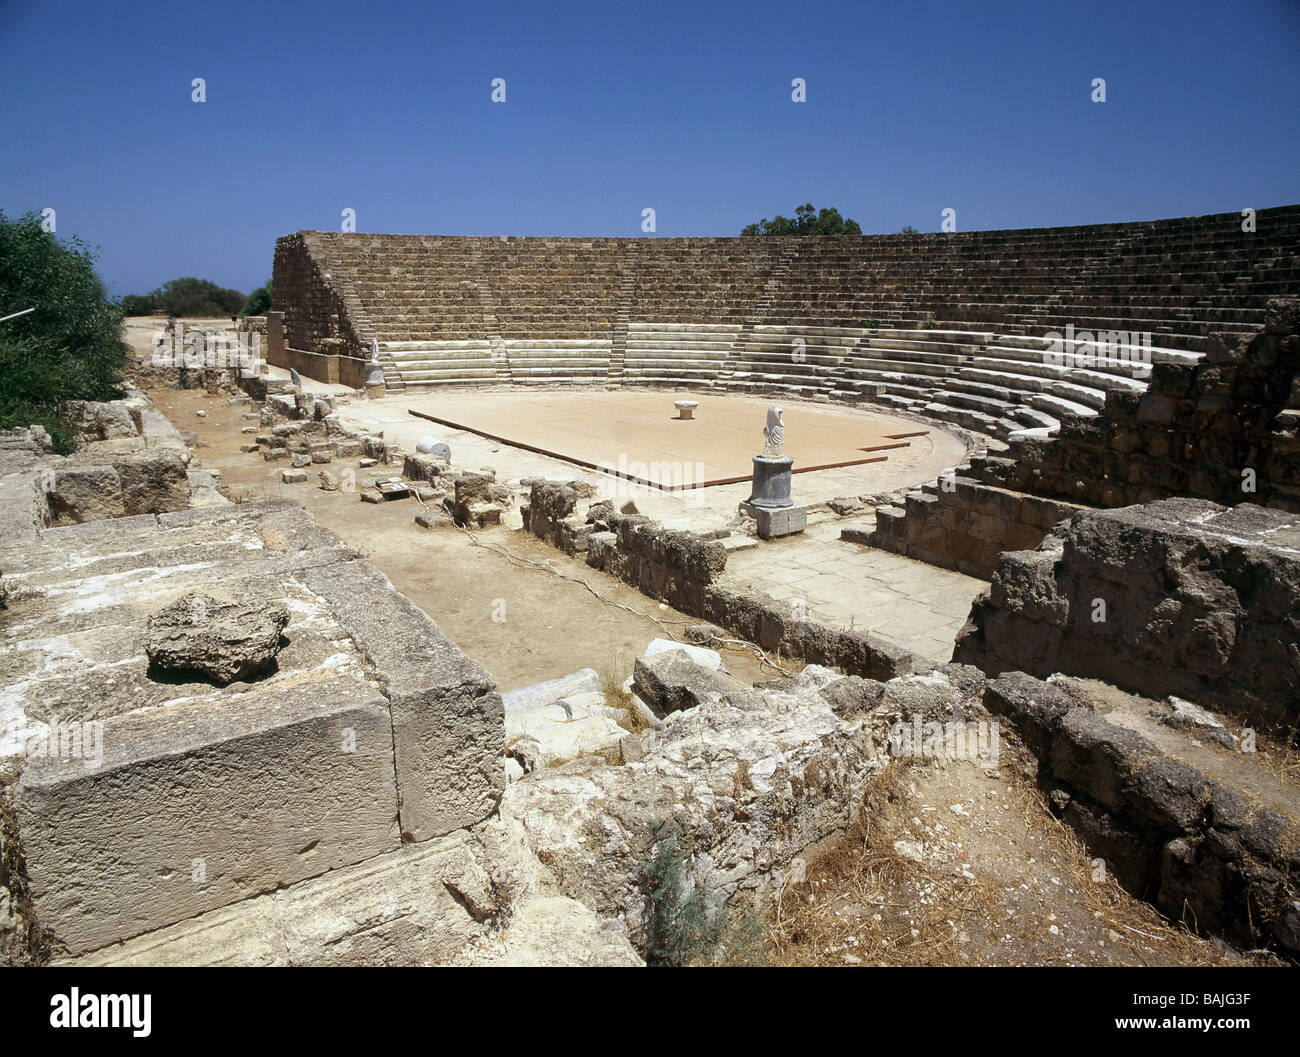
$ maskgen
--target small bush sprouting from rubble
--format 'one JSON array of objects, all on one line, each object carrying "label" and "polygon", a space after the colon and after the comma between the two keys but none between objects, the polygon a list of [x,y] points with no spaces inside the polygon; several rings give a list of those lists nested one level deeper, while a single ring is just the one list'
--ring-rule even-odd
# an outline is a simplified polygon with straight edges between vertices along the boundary
[{"label": "small bush sprouting from rubble", "polygon": [[649,861],[644,864],[643,889],[649,898],[649,915],[644,952],[648,965],[656,966],[757,965],[766,963],[766,935],[756,915],[738,910],[711,896],[691,875],[691,855],[682,845],[680,832],[674,831],[656,845]]}]

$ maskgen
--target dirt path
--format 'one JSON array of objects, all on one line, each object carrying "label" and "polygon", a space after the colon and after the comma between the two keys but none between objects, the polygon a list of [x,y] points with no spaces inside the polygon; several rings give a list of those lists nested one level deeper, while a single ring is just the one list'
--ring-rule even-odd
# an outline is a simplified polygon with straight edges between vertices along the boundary
[{"label": "dirt path", "polygon": [[[360,502],[357,493],[327,492],[316,486],[316,469],[356,468],[356,459],[340,460],[328,467],[312,467],[307,484],[285,485],[279,482],[284,462],[265,462],[259,454],[238,451],[251,437],[240,430],[251,423],[242,417],[250,409],[200,391],[164,388],[148,392],[157,407],[178,427],[198,435],[196,454],[206,468],[221,469],[234,496],[251,500],[287,498],[301,503],[318,521],[367,554],[368,559],[506,690],[589,667],[624,678],[631,675],[633,662],[652,638],[665,636],[654,617],[676,630],[699,621],[650,600],[635,589],[555,550],[523,531],[496,527],[477,534],[486,545],[506,548],[520,560],[535,562],[586,581],[604,596],[636,611],[636,615],[599,601],[581,585],[517,563],[497,551],[478,546],[447,519],[431,531],[418,527],[413,520],[420,507],[414,498],[377,505]],[[744,652],[728,649],[725,659],[729,671],[749,683],[778,675]],[[372,471],[357,470],[358,485],[375,476],[391,476],[391,468],[377,467]]]}]

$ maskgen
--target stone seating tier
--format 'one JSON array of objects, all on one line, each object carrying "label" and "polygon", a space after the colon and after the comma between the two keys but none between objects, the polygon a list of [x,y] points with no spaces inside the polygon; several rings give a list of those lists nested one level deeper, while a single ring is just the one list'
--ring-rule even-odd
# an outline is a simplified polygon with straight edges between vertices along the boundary
[{"label": "stone seating tier", "polygon": [[[645,385],[876,401],[1007,438],[1025,429],[1055,432],[1062,417],[1096,415],[1112,395],[1139,396],[1150,380],[1152,363],[1196,363],[1220,335],[1257,333],[1268,297],[1300,292],[1300,205],[1258,210],[1255,233],[1241,232],[1239,213],[1136,223],[945,234],[810,238],[500,238],[299,233],[277,243],[274,290],[289,348],[364,357],[376,339],[390,387],[521,384]],[[1078,350],[1094,357],[1064,364],[1052,359],[1047,334],[1071,326],[1094,337]],[[1103,331],[1150,334],[1151,347],[1102,349]]]}]

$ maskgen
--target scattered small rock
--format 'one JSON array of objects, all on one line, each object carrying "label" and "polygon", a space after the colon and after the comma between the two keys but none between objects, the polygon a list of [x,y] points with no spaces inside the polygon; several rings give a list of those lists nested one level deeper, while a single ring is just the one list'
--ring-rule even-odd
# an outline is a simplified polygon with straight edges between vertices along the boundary
[{"label": "scattered small rock", "polygon": [[922,845],[919,842],[900,840],[893,843],[894,851],[901,857],[919,863],[924,861]]}]

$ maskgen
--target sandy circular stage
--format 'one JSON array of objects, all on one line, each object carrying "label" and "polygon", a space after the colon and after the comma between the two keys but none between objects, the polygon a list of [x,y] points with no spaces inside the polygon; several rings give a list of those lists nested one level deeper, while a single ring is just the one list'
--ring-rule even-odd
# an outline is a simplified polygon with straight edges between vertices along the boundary
[{"label": "sandy circular stage", "polygon": [[750,481],[753,457],[763,451],[765,408],[772,403],[784,408],[786,453],[794,458],[796,474],[880,462],[931,433],[923,424],[783,400],[701,395],[692,397],[698,404],[691,418],[679,417],[676,404],[681,394],[659,391],[551,391],[532,392],[500,391],[408,396],[409,414],[443,428],[461,430],[522,449],[668,491]]}]

